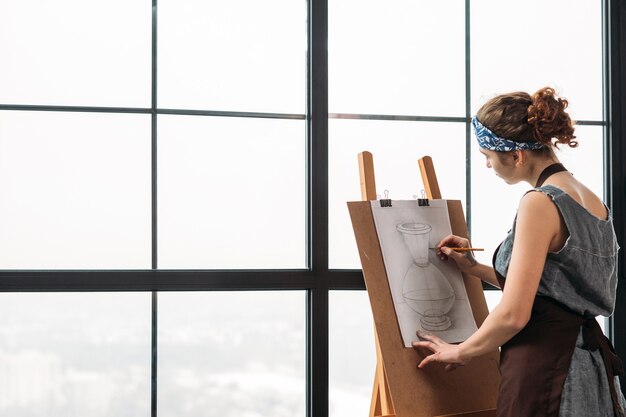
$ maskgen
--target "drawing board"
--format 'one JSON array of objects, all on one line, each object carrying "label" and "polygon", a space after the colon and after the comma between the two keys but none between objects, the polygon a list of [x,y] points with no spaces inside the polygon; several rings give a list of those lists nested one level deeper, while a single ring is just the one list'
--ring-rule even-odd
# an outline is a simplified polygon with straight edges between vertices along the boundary
[{"label": "drawing board", "polygon": [[[420,370],[416,366],[422,355],[411,348],[406,347],[400,329],[392,295],[392,287],[387,277],[381,244],[375,225],[372,201],[347,202],[360,256],[363,274],[372,309],[382,365],[379,369],[384,373],[379,379],[383,385],[381,392],[386,399],[386,410],[392,404],[393,415],[397,417],[430,417],[492,409],[496,404],[499,380],[498,362],[499,354],[498,350],[473,358],[469,364],[447,373],[439,363]],[[475,324],[480,326],[488,313],[481,282],[478,278],[461,274]],[[467,238],[467,229],[460,200],[442,200],[447,205],[452,233]],[[398,203],[394,199],[392,207]],[[429,200],[432,205],[437,200]]]}]

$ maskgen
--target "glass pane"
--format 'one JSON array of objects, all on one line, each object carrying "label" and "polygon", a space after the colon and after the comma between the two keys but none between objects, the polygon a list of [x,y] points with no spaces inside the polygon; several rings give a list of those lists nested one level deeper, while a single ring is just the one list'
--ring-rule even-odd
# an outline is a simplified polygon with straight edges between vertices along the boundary
[{"label": "glass pane", "polygon": [[45,416],[50,417],[150,417],[151,334],[151,298],[149,293],[1,293],[0,299],[0,415],[15,417]]},{"label": "glass pane", "polygon": [[570,101],[570,113],[573,118],[581,120],[602,120],[602,90],[602,2],[583,0],[556,0],[552,1],[534,0],[519,2],[505,2],[498,0],[471,1],[471,40],[472,108],[476,111],[483,102],[497,94],[520,90],[532,93],[546,85],[556,88],[558,93]]},{"label": "glass pane", "polygon": [[21,104],[112,106],[123,107],[146,107],[150,106],[151,84],[151,6],[148,1],[110,0],[104,3],[97,0],[68,0],[46,1],[22,0],[0,2],[0,63],[0,103]]},{"label": "glass pane", "polygon": [[487,305],[490,312],[500,303],[502,296],[502,291],[500,290],[486,290],[488,291],[484,291],[484,293]]},{"label": "glass pane", "polygon": [[[494,251],[499,244],[506,236],[507,232],[512,226],[520,200],[526,191],[532,188],[528,183],[521,183],[514,185],[508,185],[494,174],[493,170],[486,168],[484,156],[478,152],[478,145],[472,144],[472,233],[474,245],[486,248],[485,252],[476,252],[475,255],[480,262],[491,264],[491,259]],[[603,198],[603,149],[602,145],[603,133],[601,126],[576,126],[576,134],[579,145],[575,150],[562,145],[556,152],[557,157],[575,176],[599,196]]]},{"label": "glass pane", "polygon": [[603,130],[603,126],[576,126],[575,133],[579,146],[575,148],[570,148],[567,146],[560,146],[561,151],[557,151],[558,158],[571,173],[601,198],[605,200],[604,191],[604,174],[605,170],[604,165]]},{"label": "glass pane", "polygon": [[173,108],[292,113],[304,113],[305,109],[307,42],[307,2],[288,0],[257,1],[253,0],[206,1],[198,0],[160,0],[158,22],[159,107]]},{"label": "glass pane", "polygon": [[240,416],[305,417],[305,328],[305,293],[300,291],[284,292],[223,292],[159,293],[159,344],[158,415],[162,417]]},{"label": "glass pane", "polygon": [[371,307],[366,291],[331,291],[329,301],[329,417],[358,416],[367,416],[369,412],[376,365],[376,349]]},{"label": "glass pane", "polygon": [[464,2],[460,0],[420,2],[405,0],[386,2],[371,0],[331,0],[329,4],[328,64],[329,68],[329,111],[336,113],[436,115],[443,116],[463,116],[465,112],[465,32]]},{"label": "glass pane", "polygon": [[420,157],[428,155],[433,158],[439,184],[444,198],[465,200],[465,123],[406,122],[402,121],[347,120],[330,119],[329,124],[329,263],[331,268],[361,268],[346,201],[361,201],[358,159],[358,153],[367,150],[373,154],[376,178],[376,190],[379,195],[384,196],[385,189],[389,191],[389,197],[393,199],[411,199],[424,189],[417,161]]},{"label": "glass pane", "polygon": [[476,259],[480,262],[491,265],[493,254],[496,248],[506,236],[507,232],[511,229],[520,200],[524,193],[531,188],[527,183],[520,183],[513,185],[506,184],[503,180],[496,176],[492,169],[486,167],[485,157],[479,152],[479,148],[474,139],[471,148],[471,185],[472,189],[471,210],[471,234],[473,246],[485,248],[485,252],[474,252]]},{"label": "glass pane", "polygon": [[245,269],[306,268],[306,205],[305,124],[303,120],[248,119],[187,116],[159,116],[159,268]]},{"label": "glass pane", "polygon": [[92,113],[24,112],[0,111],[0,269],[56,269],[149,268],[151,260],[150,131],[150,117],[145,115],[98,114]]}]

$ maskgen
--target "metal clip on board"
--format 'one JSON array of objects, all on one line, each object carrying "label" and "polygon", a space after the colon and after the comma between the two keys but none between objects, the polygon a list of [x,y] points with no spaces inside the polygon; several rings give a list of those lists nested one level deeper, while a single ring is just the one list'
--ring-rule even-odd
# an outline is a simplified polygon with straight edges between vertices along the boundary
[{"label": "metal clip on board", "polygon": [[384,191],[385,198],[381,199],[379,199],[381,207],[392,207],[392,202],[390,198],[389,197],[389,191],[387,190]]},{"label": "metal clip on board", "polygon": [[419,197],[417,198],[418,204],[420,207],[425,206],[429,206],[429,201],[426,195],[426,194],[425,190],[421,190],[421,198]]}]

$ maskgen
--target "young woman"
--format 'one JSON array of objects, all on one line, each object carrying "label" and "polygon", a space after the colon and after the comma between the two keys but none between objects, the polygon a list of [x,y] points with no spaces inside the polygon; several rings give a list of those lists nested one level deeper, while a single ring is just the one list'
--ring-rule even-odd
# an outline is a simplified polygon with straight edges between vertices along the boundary
[{"label": "young woman", "polygon": [[568,104],[565,99],[557,97],[553,89],[546,87],[531,95],[521,92],[500,95],[485,103],[472,120],[480,151],[486,157],[486,165],[509,185],[524,181],[535,187],[522,197],[512,229],[494,254],[493,267],[478,263],[469,252],[455,252],[449,247],[469,247],[469,241],[456,236],[447,236],[438,245],[438,255],[444,260],[453,260],[462,271],[503,289],[501,303],[491,312],[477,332],[461,344],[451,346],[432,334],[418,334],[420,340],[413,343],[415,350],[430,352],[420,363],[419,368],[441,361],[450,370],[467,363],[472,357],[501,348],[501,383],[497,409],[497,417],[580,416],[624,416],[624,399],[616,376],[622,373],[621,363],[595,320],[597,315],[610,316],[614,310],[617,280],[617,244],[609,210],[599,198],[560,164],[553,149],[560,144],[576,147],[573,124],[566,110]]}]

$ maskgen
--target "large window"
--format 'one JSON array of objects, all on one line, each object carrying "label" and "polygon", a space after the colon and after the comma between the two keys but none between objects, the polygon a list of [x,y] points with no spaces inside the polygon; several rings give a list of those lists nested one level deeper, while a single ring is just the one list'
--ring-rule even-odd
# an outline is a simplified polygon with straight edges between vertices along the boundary
[{"label": "large window", "polygon": [[[391,199],[410,199],[420,195],[423,188],[416,160],[425,155],[432,156],[443,197],[462,200],[473,242],[487,251],[477,254],[482,262],[490,263],[493,251],[511,227],[518,203],[528,184],[508,186],[485,167],[484,158],[478,153],[468,123],[483,102],[496,94],[520,90],[531,92],[548,85],[570,100],[570,114],[577,122],[578,150],[564,149],[557,155],[570,170],[600,196],[605,197],[605,137],[603,59],[602,2],[577,1],[529,2],[476,1],[434,2],[395,1],[384,5],[371,1],[329,0],[329,98],[329,262],[331,268],[359,268],[359,260],[345,201],[361,199],[356,154],[365,150],[373,152],[378,195],[388,191]],[[499,292],[489,292],[487,298],[491,308],[498,302]],[[568,24],[546,24],[546,20]]]},{"label": "large window", "polygon": [[[508,187],[486,169],[472,139],[469,120],[483,101],[498,93],[552,86],[570,101],[581,147],[558,154],[569,170],[609,201],[620,183],[612,182],[614,152],[623,152],[608,115],[617,90],[611,90],[609,70],[610,10],[620,11],[618,1],[561,0],[516,2],[491,0],[413,1],[302,0],[234,1],[168,0],[58,0],[0,0],[0,292],[0,416],[178,416],[223,415],[335,417],[368,413],[375,368],[374,329],[345,201],[360,200],[357,154],[366,149],[374,154],[378,194],[406,200],[422,193],[417,158],[432,156],[444,198],[462,200],[474,243],[486,248],[484,262],[509,228],[524,186]],[[486,294],[491,307],[498,301],[498,292]]]}]

